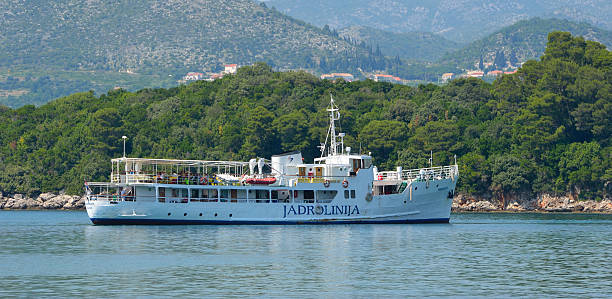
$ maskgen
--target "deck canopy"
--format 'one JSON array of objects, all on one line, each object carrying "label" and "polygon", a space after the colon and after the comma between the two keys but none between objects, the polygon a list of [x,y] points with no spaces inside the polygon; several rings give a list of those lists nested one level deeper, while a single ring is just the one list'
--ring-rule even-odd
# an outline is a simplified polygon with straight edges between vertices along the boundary
[{"label": "deck canopy", "polygon": [[246,173],[249,169],[248,162],[226,161],[185,160],[167,159],[129,158],[116,158],[111,160],[112,165],[111,176],[111,182],[144,182],[159,181],[157,179],[178,176],[188,178],[193,175],[218,174],[225,174],[233,176],[240,176]]},{"label": "deck canopy", "polygon": [[115,164],[124,163],[127,165],[142,165],[140,166],[151,165],[177,166],[192,167],[199,167],[203,166],[210,167],[223,167],[230,166],[234,167],[239,166],[248,166],[248,162],[232,161],[217,161],[195,160],[160,159],[140,158],[115,158],[110,161]]}]

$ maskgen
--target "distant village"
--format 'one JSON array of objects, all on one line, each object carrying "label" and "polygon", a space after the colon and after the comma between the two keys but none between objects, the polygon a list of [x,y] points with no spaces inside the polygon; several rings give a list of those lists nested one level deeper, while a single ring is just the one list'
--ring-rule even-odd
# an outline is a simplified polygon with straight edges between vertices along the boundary
[{"label": "distant village", "polygon": [[238,66],[237,64],[228,64],[224,66],[224,70],[219,73],[214,73],[206,75],[204,73],[196,72],[189,72],[184,76],[178,82],[183,84],[192,81],[202,80],[207,81],[213,81],[219,79],[228,74],[234,74],[237,72]]},{"label": "distant village", "polygon": [[[518,70],[515,68],[511,68],[504,70],[491,70],[485,73],[483,70],[467,70],[463,73],[459,74],[451,73],[445,73],[438,77],[438,83],[444,84],[453,79],[460,78],[467,78],[469,77],[485,79],[494,79],[499,76],[506,74],[514,74]],[[239,66],[236,64],[224,64],[224,70],[219,73],[212,73],[206,74],[199,72],[189,72],[184,76],[178,82],[182,84],[192,81],[204,80],[205,81],[213,81],[222,78],[228,74],[235,74]],[[392,75],[381,73],[374,73],[370,74],[366,74],[366,78],[370,79],[376,82],[385,82],[408,85],[413,85],[421,83],[425,83],[421,80],[408,80]],[[325,79],[333,81],[340,79],[349,82],[355,81],[355,75],[348,73],[330,73],[320,75],[320,79]]]}]

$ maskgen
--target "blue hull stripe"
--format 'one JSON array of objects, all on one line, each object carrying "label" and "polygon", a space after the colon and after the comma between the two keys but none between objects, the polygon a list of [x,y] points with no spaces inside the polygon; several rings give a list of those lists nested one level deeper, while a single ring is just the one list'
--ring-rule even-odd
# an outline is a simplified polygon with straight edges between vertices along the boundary
[{"label": "blue hull stripe", "polygon": [[280,225],[321,224],[399,224],[422,223],[449,223],[449,218],[418,219],[406,220],[371,220],[373,221],[359,220],[309,221],[294,221],[290,220],[286,221],[248,221],[214,220],[176,220],[154,219],[123,219],[101,218],[91,218],[92,224],[101,225],[190,225],[194,224],[203,225]]}]

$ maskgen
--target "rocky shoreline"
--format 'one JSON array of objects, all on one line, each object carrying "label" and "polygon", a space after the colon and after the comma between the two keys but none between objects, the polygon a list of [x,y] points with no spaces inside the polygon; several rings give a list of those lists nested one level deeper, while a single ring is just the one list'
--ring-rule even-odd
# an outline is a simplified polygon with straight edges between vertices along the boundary
[{"label": "rocky shoreline", "polygon": [[519,196],[506,201],[505,205],[499,201],[488,198],[476,198],[472,196],[462,194],[458,194],[453,200],[452,211],[455,212],[566,212],[589,213],[612,213],[612,202],[609,198],[600,201],[590,200],[581,201],[573,199],[568,196],[553,196],[546,194],[539,195],[535,198],[531,196]]},{"label": "rocky shoreline", "polygon": [[[612,213],[612,201],[608,199],[597,201],[590,200],[586,201],[580,201],[572,199],[567,196],[553,196],[545,194],[541,195],[536,198],[526,196],[513,198],[507,201],[502,208],[502,203],[491,198],[476,198],[472,196],[463,194],[459,194],[453,199],[452,212],[571,212],[594,213]],[[43,193],[34,198],[28,197],[22,194],[16,194],[9,196],[4,196],[0,192],[0,209],[13,210],[42,210],[46,209],[59,210],[84,210],[85,196],[48,193]]]},{"label": "rocky shoreline", "polygon": [[37,210],[48,209],[59,210],[84,210],[85,206],[84,207],[85,197],[83,196],[48,193],[43,193],[33,199],[22,194],[15,194],[11,196],[4,196],[0,192],[0,209],[19,210],[27,209],[28,210]]}]

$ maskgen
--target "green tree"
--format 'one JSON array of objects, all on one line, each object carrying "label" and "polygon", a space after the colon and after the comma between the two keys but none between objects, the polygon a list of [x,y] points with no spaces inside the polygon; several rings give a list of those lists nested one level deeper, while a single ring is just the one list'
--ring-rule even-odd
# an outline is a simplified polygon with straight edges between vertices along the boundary
[{"label": "green tree", "polygon": [[569,190],[572,195],[579,198],[582,192],[590,193],[596,190],[603,190],[604,181],[602,179],[606,169],[606,164],[601,154],[601,146],[596,142],[586,142],[582,143],[574,143],[570,144],[567,150],[563,154],[558,164],[559,170],[559,177],[556,184],[563,190]]}]

